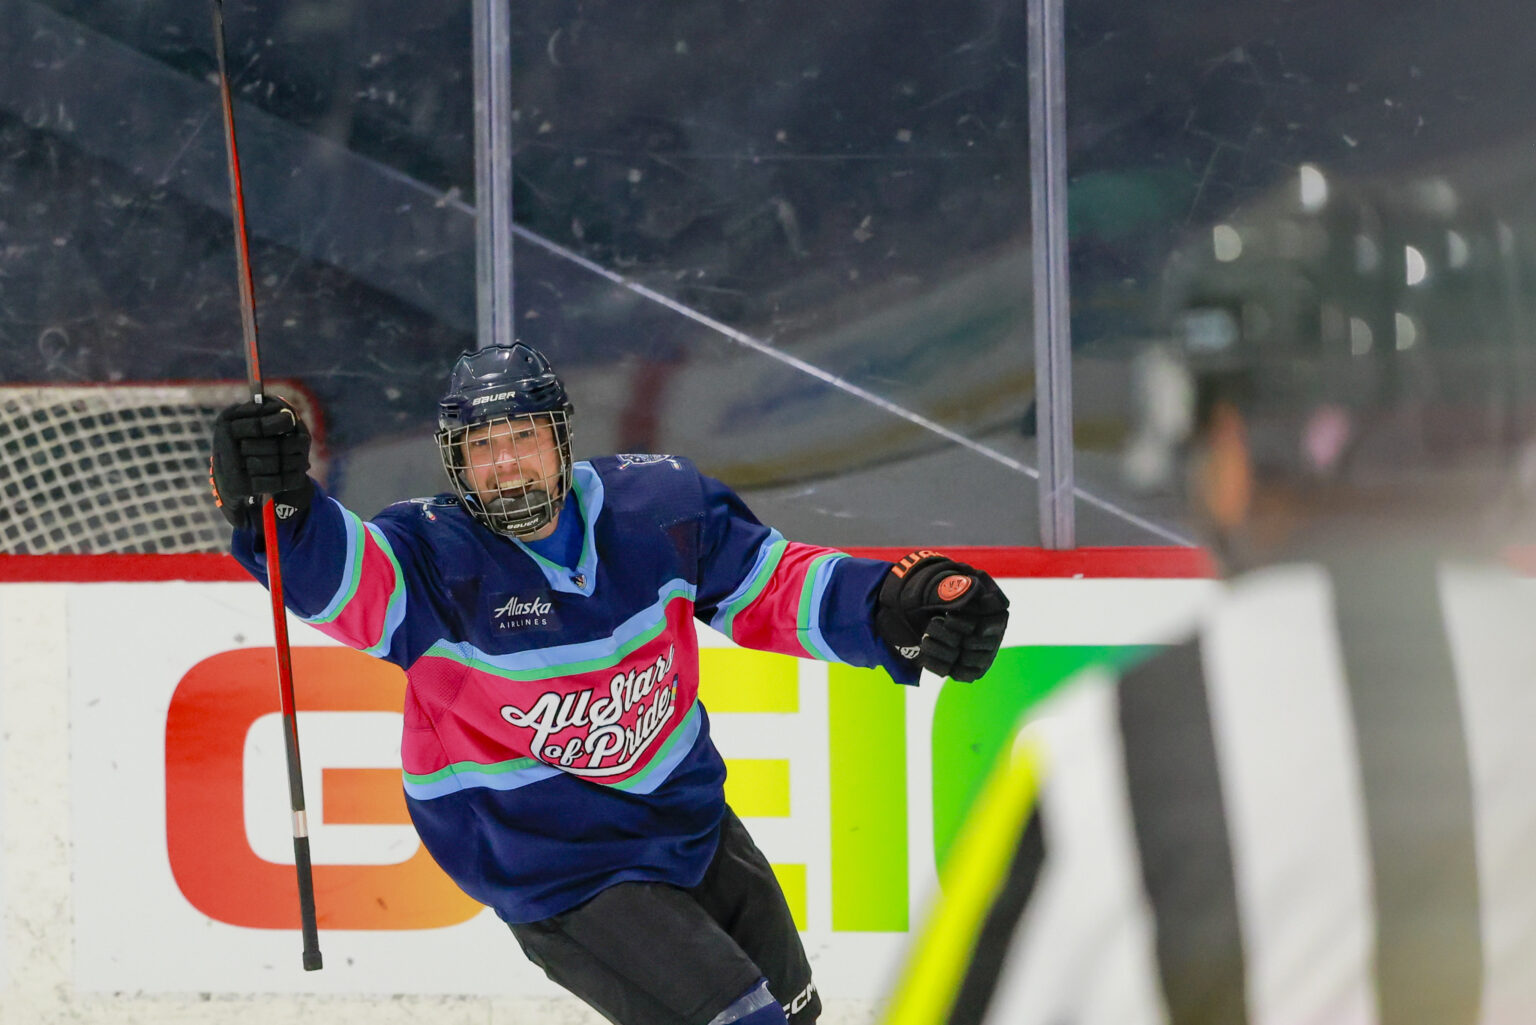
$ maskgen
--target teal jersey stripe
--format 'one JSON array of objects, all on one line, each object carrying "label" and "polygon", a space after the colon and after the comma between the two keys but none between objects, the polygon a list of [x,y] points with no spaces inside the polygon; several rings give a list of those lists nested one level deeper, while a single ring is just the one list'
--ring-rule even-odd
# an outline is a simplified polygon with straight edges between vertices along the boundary
[{"label": "teal jersey stripe", "polygon": [[797,635],[802,645],[811,657],[824,661],[838,661],[838,657],[826,641],[820,627],[820,613],[825,593],[832,576],[834,565],[838,560],[847,557],[845,552],[829,552],[814,558],[806,574],[798,612]]},{"label": "teal jersey stripe", "polygon": [[632,616],[608,637],[582,643],[493,655],[480,651],[469,645],[443,640],[436,641],[424,654],[457,662],[469,668],[515,681],[535,681],[611,668],[639,647],[659,636],[667,627],[667,607],[674,600],[693,601],[696,588],[680,579],[675,579],[662,586],[656,602]]},{"label": "teal jersey stripe", "polygon": [[779,563],[787,547],[787,542],[778,531],[772,530],[759,549],[752,569],[736,590],[721,603],[710,625],[728,637],[732,636],[732,627],[735,617],[760,595]]},{"label": "teal jersey stripe", "polygon": [[469,668],[514,681],[532,681],[580,674],[612,668],[639,647],[659,636],[667,628],[664,617],[643,632],[632,637],[610,652],[586,660],[523,670],[504,669],[493,662],[471,655],[463,659],[463,663]]},{"label": "teal jersey stripe", "polygon": [[452,763],[432,772],[419,774],[406,771],[402,773],[406,782],[421,785],[434,783],[463,771],[469,771],[487,774],[494,774],[512,772],[540,764],[532,757],[520,757],[494,763],[480,763],[469,760]]},{"label": "teal jersey stripe", "polygon": [[643,769],[628,779],[613,785],[615,789],[633,793],[647,794],[652,792],[670,777],[671,773],[693,747],[702,729],[702,720],[699,703],[695,701],[678,726],[651,758]]},{"label": "teal jersey stripe", "polygon": [[[558,775],[562,771],[527,756],[496,763],[484,764],[471,761],[460,761],[425,775],[402,772],[404,788],[408,796],[417,800],[430,800],[468,789],[479,788],[506,791],[517,789]],[[702,718],[696,702],[671,735],[653,755],[646,767],[629,779],[611,786],[615,789],[636,793],[651,793],[665,781],[693,747],[702,729]]]},{"label": "teal jersey stripe", "polygon": [[314,625],[331,622],[341,613],[355,593],[359,583],[364,550],[365,546],[363,524],[360,518],[332,499],[328,498],[342,513],[346,540],[346,554],[344,560],[342,576],[336,592],[325,608],[313,617],[301,617],[304,622]]},{"label": "teal jersey stripe", "polygon": [[468,761],[456,762],[432,773],[422,774],[403,773],[404,788],[408,796],[417,800],[428,800],[472,788],[482,788],[506,791],[516,789],[550,777],[560,771],[526,756],[496,763],[485,764]]}]

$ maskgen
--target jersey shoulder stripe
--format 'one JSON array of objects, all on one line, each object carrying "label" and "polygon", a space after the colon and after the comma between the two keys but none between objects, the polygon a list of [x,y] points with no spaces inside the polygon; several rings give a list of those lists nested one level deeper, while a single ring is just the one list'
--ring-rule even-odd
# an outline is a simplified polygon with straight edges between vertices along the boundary
[{"label": "jersey shoulder stripe", "polygon": [[313,616],[304,617],[304,621],[312,625],[320,625],[334,621],[356,593],[361,576],[365,532],[360,518],[330,497],[325,500],[332,504],[342,517],[345,542],[345,551],[342,564],[342,575],[335,592],[325,607]]},{"label": "jersey shoulder stripe", "polygon": [[757,551],[752,567],[734,591],[723,600],[709,625],[727,636],[731,636],[735,617],[756,599],[767,585],[785,552],[788,543],[778,531],[771,530]]},{"label": "jersey shoulder stripe", "polygon": [[331,499],[327,499],[340,511],[344,528],[346,551],[342,566],[342,575],[334,595],[320,612],[304,621],[372,656],[385,656],[390,649],[394,634],[405,618],[407,605],[405,577],[397,557],[385,535],[375,525],[366,523]]},{"label": "jersey shoulder stripe", "polygon": [[798,636],[807,653],[814,658],[825,661],[836,661],[837,656],[823,635],[820,626],[820,612],[827,588],[831,580],[835,564],[848,556],[841,552],[825,552],[814,557],[808,570],[802,590],[797,618]]},{"label": "jersey shoulder stripe", "polygon": [[739,644],[756,649],[824,660],[837,660],[837,655],[821,630],[823,603],[838,563],[847,557],[845,553],[817,546],[793,542],[780,542],[772,569],[733,618],[731,637]]}]

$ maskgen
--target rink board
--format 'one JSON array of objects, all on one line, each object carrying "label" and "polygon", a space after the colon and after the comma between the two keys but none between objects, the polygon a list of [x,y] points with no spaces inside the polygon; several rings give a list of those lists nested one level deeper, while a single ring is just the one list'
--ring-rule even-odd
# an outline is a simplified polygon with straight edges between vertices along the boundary
[{"label": "rink board", "polygon": [[[344,996],[377,1025],[426,1008],[476,1021],[589,1022],[592,1016],[527,963],[496,916],[463,898],[426,856],[404,816],[397,767],[403,673],[289,622],[325,971],[302,972],[281,734],[267,597],[224,557],[0,560],[0,695],[4,838],[0,1004],[108,1022],[137,1007],[152,1016],[218,999],[222,1008],[302,1020],[305,993]],[[1318,796],[1351,792],[1348,742],[1319,732],[1337,698],[1326,594],[1313,574],[1266,574],[1233,587],[1210,579],[1194,552],[1150,549],[1053,553],[1014,549],[961,553],[999,575],[1015,610],[995,669],[975,685],[924,678],[919,688],[899,688],[877,673],[743,650],[703,630],[704,699],[729,770],[728,796],[781,876],[829,1007],[828,1023],[867,1023],[891,988],[938,886],[939,870],[986,769],[1025,716],[1059,745],[1058,859],[1011,961],[1004,1003],[1023,1021],[1052,1021],[1070,1007],[1097,1021],[1157,1020],[1150,941],[1133,892],[1104,885],[1130,870],[1107,871],[1124,811],[1094,780],[1106,780],[1103,695],[1116,667],[1196,628],[1211,640],[1213,685],[1227,700],[1234,738],[1291,714],[1315,742],[1305,777],[1283,758],[1259,759],[1284,771],[1271,781],[1235,766],[1228,781],[1264,794],[1246,851],[1281,852],[1266,836],[1321,839]],[[1536,581],[1506,574],[1447,578],[1447,610],[1460,676],[1482,682],[1464,696],[1478,782],[1488,1008],[1536,1008],[1530,937],[1536,936],[1536,891],[1526,880],[1531,829],[1521,781],[1536,776],[1536,753],[1517,727],[1536,716],[1536,690],[1525,683],[1536,658]],[[1331,887],[1328,907],[1354,907],[1362,929],[1255,943],[1251,968],[1257,998],[1293,1014],[1351,1005],[1370,1021],[1367,874],[1341,870],[1359,861],[1359,810],[1346,802],[1334,810],[1339,857],[1312,857]],[[1269,903],[1265,861],[1243,856],[1245,919],[1261,938],[1291,936]],[[1291,987],[1298,956],[1327,976],[1327,987]],[[1072,980],[1092,963],[1096,1006],[1084,1006]],[[1297,679],[1316,684],[1314,713],[1292,700]],[[1277,623],[1291,643],[1265,653]],[[1232,744],[1232,751],[1262,751],[1256,740]]]},{"label": "rink board", "polygon": [[[281,992],[561,995],[521,954],[502,923],[455,892],[419,847],[398,795],[399,670],[337,646],[304,624],[291,620],[304,775],[326,969],[316,974],[300,971],[289,818],[267,596],[219,558],[7,560],[4,585],[8,702],[28,693],[27,677],[67,673],[68,803],[74,986],[80,993]],[[936,709],[985,694],[989,716],[1016,691],[1020,709],[1078,663],[1175,636],[1217,590],[1188,553],[1055,555],[1001,550],[970,556],[999,572],[1065,573],[1004,581],[1016,609],[997,671],[976,687],[926,677],[918,688],[897,688],[878,674],[739,649],[704,629],[705,703],[730,770],[729,795],[781,875],[828,999],[875,1000],[884,993],[936,884],[935,817],[950,835],[970,792],[953,782],[980,772],[981,753],[959,759],[934,747]],[[16,615],[56,605],[63,615],[56,635],[15,640]],[[1175,575],[1158,580],[1090,577],[1148,570]],[[1067,661],[1023,656],[1048,648],[1081,652]],[[63,752],[50,752],[47,775],[63,769]],[[44,773],[37,756],[11,771]],[[8,794],[29,786],[12,778]]]}]

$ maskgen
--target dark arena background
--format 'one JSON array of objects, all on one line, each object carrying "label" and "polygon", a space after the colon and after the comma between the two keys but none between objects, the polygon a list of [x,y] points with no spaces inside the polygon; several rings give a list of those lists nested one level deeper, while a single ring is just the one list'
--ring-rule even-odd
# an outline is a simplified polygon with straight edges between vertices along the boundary
[{"label": "dark arena background", "polygon": [[[1530,1025],[1536,1018],[1536,753],[1522,737],[1536,714],[1528,496],[1536,487],[1536,364],[1536,21],[1524,0],[1149,0],[759,0],[231,0],[223,6],[263,377],[312,427],[315,479],[359,516],[448,489],[432,434],[449,366],[487,338],[487,308],[555,363],[574,402],[574,456],[681,453],[724,482],[784,537],[893,560],[918,547],[941,549],[998,577],[1014,610],[1001,656],[983,680],[896,689],[878,673],[754,652],[706,635],[704,696],[730,772],[726,795],[773,862],[814,966],[828,1025],[984,1020],[1029,1025]],[[229,530],[208,496],[210,422],[249,393],[213,25],[207,0],[0,0],[0,1024],[133,1022],[586,1025],[602,1020],[526,962],[501,923],[450,885],[413,834],[399,791],[401,674],[292,622],[325,971],[302,972],[268,598],[229,558]],[[1444,568],[1435,615],[1448,636],[1440,686],[1368,687],[1334,615],[1348,589],[1296,565],[1229,580],[1242,552],[1209,545],[1187,475],[1146,473],[1136,446],[1178,419],[1145,356],[1261,356],[1269,380],[1304,378],[1331,401],[1363,380],[1393,396],[1432,382],[1416,441],[1377,466],[1416,472],[1469,422],[1496,434],[1512,526],[1487,565]],[[994,841],[993,884],[1019,869],[1018,831],[981,820],[1020,758],[1035,767],[1021,798],[1044,823],[1041,871],[1008,926],[946,933],[945,908],[990,906],[956,867]],[[1221,893],[1179,889],[1162,870],[1181,857],[1149,808],[1198,831]],[[1410,864],[1398,824],[1429,819],[1453,838]],[[1187,659],[1158,690],[1136,691],[1129,666]],[[1372,512],[1388,536],[1433,502]],[[1149,741],[1148,724],[1188,713],[1199,729]],[[478,201],[493,172],[506,176],[508,208]],[[1431,901],[1403,910],[1422,878],[1451,879]],[[1390,953],[1418,943],[1441,975]],[[484,38],[490,9],[507,25],[502,43]],[[959,978],[991,980],[980,1005]],[[1460,791],[1435,789],[1452,764]]]}]

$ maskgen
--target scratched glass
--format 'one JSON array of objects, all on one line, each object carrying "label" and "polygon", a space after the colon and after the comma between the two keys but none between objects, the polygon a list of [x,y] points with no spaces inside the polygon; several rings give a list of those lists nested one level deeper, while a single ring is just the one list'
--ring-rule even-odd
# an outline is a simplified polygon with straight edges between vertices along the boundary
[{"label": "scratched glass", "polygon": [[[1474,18],[1428,0],[1394,3],[1354,0],[1328,4],[1205,3],[1181,0],[1131,6],[1069,0],[1066,5],[1073,365],[1078,484],[1177,527],[1173,486],[1127,493],[1120,458],[1127,434],[1141,418],[1128,366],[1136,347],[1153,338],[1205,353],[1246,346],[1322,359],[1340,380],[1389,351],[1415,350],[1428,373],[1445,374],[1473,348],[1504,351],[1508,369],[1457,401],[1489,407],[1487,389],[1508,388],[1511,408],[1533,387],[1530,330],[1536,166],[1528,141],[1536,96],[1529,87],[1528,48],[1533,32],[1528,6],[1515,0],[1480,3]],[[1128,538],[1119,527],[1080,516],[1080,543],[1120,543]]]},{"label": "scratched glass", "polygon": [[[547,350],[573,383],[578,456],[623,449],[683,452],[742,490],[761,515],[793,535],[833,544],[1035,544],[1026,36],[1022,3],[870,0],[829,10],[808,0],[639,6],[534,0],[513,5],[516,310],[520,337]],[[1131,355],[1144,339],[1249,330],[1301,331],[1274,283],[1322,273],[1303,259],[1320,232],[1402,270],[1402,285],[1374,313],[1334,317],[1327,328],[1347,348],[1378,337],[1436,347],[1476,331],[1526,341],[1531,177],[1522,141],[1531,98],[1520,63],[1529,20],[1514,0],[1496,0],[1468,19],[1432,4],[1346,0],[1327,8],[1172,1],[1135,9],[1094,0],[1066,4],[1067,111],[1073,371],[1079,544],[1148,544],[1188,534],[1172,491],[1135,492],[1122,482],[1119,455],[1136,422]],[[474,343],[474,145],[469,3],[230,1],[227,10],[266,377],[301,381],[322,408],[337,494],[367,515],[391,499],[441,488],[430,442],[433,405],[452,354]],[[12,383],[244,378],[208,11],[171,0],[16,0],[0,40],[0,188],[0,381]],[[1414,193],[1419,212],[1399,222],[1309,216],[1308,207],[1364,184]],[[1341,310],[1374,286],[1334,274]],[[1253,263],[1260,241],[1290,232],[1273,265]],[[1227,314],[1201,304],[1220,280]]]},{"label": "scratched glass", "polygon": [[[1027,120],[1023,10],[996,4],[878,0],[829,10],[806,0],[654,6],[538,0],[513,5],[516,310],[520,337],[547,350],[573,382],[578,454],[620,450],[681,451],[743,490],[763,516],[793,535],[835,544],[1030,543],[1034,512],[1022,423],[1029,392]],[[226,9],[266,377],[301,381],[321,405],[337,494],[366,514],[393,498],[441,489],[430,446],[433,405],[451,355],[474,342],[474,166],[470,4],[229,2]],[[208,10],[170,0],[18,0],[0,97],[0,173],[12,199],[0,269],[0,374],[7,382],[238,379],[244,376]]]}]

